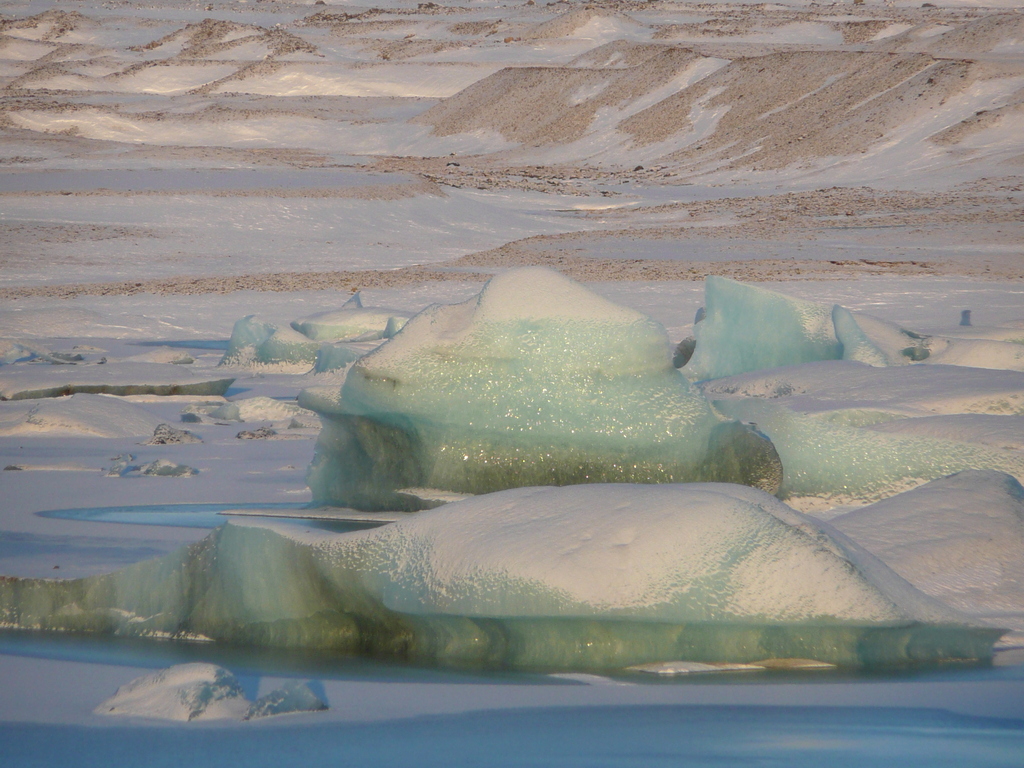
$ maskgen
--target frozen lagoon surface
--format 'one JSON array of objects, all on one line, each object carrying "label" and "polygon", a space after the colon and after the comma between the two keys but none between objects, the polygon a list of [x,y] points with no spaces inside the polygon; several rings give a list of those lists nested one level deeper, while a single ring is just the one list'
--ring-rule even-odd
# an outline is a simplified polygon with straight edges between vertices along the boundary
[{"label": "frozen lagoon surface", "polygon": [[[299,388],[342,386],[337,362],[312,373],[218,368],[235,321],[252,314],[278,327],[338,310],[358,287],[368,305],[409,313],[474,297],[489,274],[511,264],[559,266],[611,301],[655,318],[674,343],[690,335],[708,273],[769,284],[786,296],[872,315],[936,339],[932,362],[1006,361],[1024,313],[1020,174],[1021,18],[1012,0],[872,3],[839,6],[710,4],[586,9],[577,5],[383,2],[385,13],[331,0],[326,4],[220,2],[79,3],[65,16],[39,0],[14,0],[0,15],[0,161],[0,289],[47,288],[0,298],[0,341],[4,362],[39,348],[38,362],[13,363],[50,387],[91,387],[53,404],[33,398],[0,403],[0,493],[0,575],[86,578],[163,556],[199,540],[225,516],[274,516],[300,540],[366,526],[317,509],[318,519],[294,520],[312,498],[306,479],[319,424],[294,402]],[[739,388],[796,414],[806,435],[856,435],[866,447],[957,445],[957,455],[999,457],[984,470],[922,487],[900,502],[841,492],[787,499],[860,540],[915,587],[980,620],[1010,628],[991,665],[959,663],[871,670],[767,670],[660,676],[618,672],[486,672],[179,641],[0,631],[0,762],[6,765],[350,765],[762,765],[1020,766],[1024,760],[1020,488],[992,468],[1014,471],[1023,444],[1020,372],[926,364],[848,376],[848,361],[824,361],[777,371],[753,371],[697,385],[708,401],[736,401]],[[92,714],[122,685],[175,664],[213,662],[235,673],[249,701],[306,680],[331,710],[245,722],[172,723]],[[194,378],[236,379],[225,392],[159,394]],[[203,442],[150,443],[159,424],[190,430]],[[184,477],[147,476],[135,469],[163,460],[198,472]],[[915,531],[938,509],[942,533],[922,545]],[[74,299],[69,282],[127,281]],[[96,394],[111,381],[142,388],[124,397]],[[956,531],[972,519],[985,540],[966,542]],[[423,282],[404,270],[433,264],[442,270]],[[963,309],[973,309],[974,329],[955,325]],[[77,366],[50,364],[55,355],[81,356]],[[415,489],[432,504],[440,489]],[[850,114],[840,125],[819,116]]]},{"label": "frozen lagoon surface", "polygon": [[[769,758],[790,765],[964,765],[1016,766],[1024,749],[1024,676],[1018,650],[1000,650],[994,666],[952,665],[900,671],[857,673],[845,671],[726,673],[661,680],[639,675],[580,675],[561,677],[531,673],[480,673],[222,647],[205,643],[167,643],[4,632],[0,644],[0,675],[8,684],[0,705],[6,749],[17,765],[51,764],[59,760],[178,765],[184,754],[191,765],[243,758],[261,766],[300,756],[314,764],[334,764],[341,753],[354,764],[451,764],[453,754],[485,764],[691,765],[744,764]],[[5,473],[3,571],[10,575],[49,576],[57,563],[63,576],[84,576],[163,554],[206,533],[170,518],[163,526],[112,522],[38,517],[34,512],[74,508],[210,502],[241,508],[272,500],[293,507],[310,499],[303,475],[313,452],[312,434],[292,440],[241,441],[234,437],[245,422],[177,422],[193,397],[169,400],[143,396],[131,404],[203,437],[203,444],[139,446],[146,438],[46,437],[44,433],[3,440],[3,461],[55,469]],[[289,680],[317,682],[331,710],[252,722],[210,721],[204,724],[176,725],[138,719],[113,723],[92,714],[92,708],[122,685],[150,671],[189,661],[215,662],[236,673],[251,700]],[[149,318],[159,314],[172,342],[186,344],[189,337],[226,340],[234,320],[255,300],[283,321],[337,301],[333,294],[146,298],[146,311],[134,297],[60,302],[46,322],[60,322],[60,307],[83,307],[95,314],[96,327],[79,323],[79,346],[94,346],[130,358],[131,342],[157,338]],[[858,294],[849,283],[783,286],[814,299],[832,288],[909,326],[942,326],[949,313],[914,295],[911,280],[860,280]],[[670,284],[593,285],[612,299],[658,317],[675,316],[677,306],[700,305],[700,285]],[[167,455],[201,470],[193,479],[107,478],[101,470],[121,451],[133,452],[137,462]],[[437,284],[435,291],[369,293],[367,300],[415,312],[432,300],[461,301],[479,288]],[[241,379],[226,394],[229,399],[293,396],[298,377],[283,374]],[[954,292],[967,299],[994,296],[994,325],[1017,318],[1015,299],[998,311],[999,293],[989,285],[959,281]],[[189,352],[212,368],[222,355],[197,343]],[[189,327],[198,311],[220,317],[204,329]],[[125,337],[96,336],[116,321]],[[52,348],[71,348],[71,341],[46,337]],[[73,473],[55,467],[71,460],[82,467]],[[39,483],[38,479],[69,478],[65,484]],[[297,536],[313,524],[294,521]],[[524,729],[534,735],[523,744]]]}]

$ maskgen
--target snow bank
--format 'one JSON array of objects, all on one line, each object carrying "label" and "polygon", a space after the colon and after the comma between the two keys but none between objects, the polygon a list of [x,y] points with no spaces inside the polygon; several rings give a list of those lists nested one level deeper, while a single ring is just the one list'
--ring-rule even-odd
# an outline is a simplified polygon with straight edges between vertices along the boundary
[{"label": "snow bank", "polygon": [[319,412],[325,422],[307,480],[318,502],[367,509],[405,509],[411,502],[394,491],[408,487],[424,487],[463,493],[483,493],[511,487],[606,482],[735,481],[775,491],[781,470],[771,444],[755,431],[723,420],[671,365],[670,344],[663,327],[645,315],[610,302],[560,274],[542,267],[508,271],[492,279],[480,294],[460,304],[431,306],[411,320],[395,337],[352,365],[336,403],[318,394],[300,395],[299,404]]},{"label": "snow bank", "polygon": [[858,546],[755,489],[719,484],[649,486],[619,485],[516,489],[457,502],[368,531],[334,534],[272,523],[226,526],[180,552],[109,574],[74,581],[0,579],[0,621],[4,626],[51,630],[84,630],[135,636],[199,636],[237,644],[319,649],[438,663],[597,670],[676,659],[703,662],[745,662],[794,657],[852,666],[988,656],[1000,630],[972,627],[959,614],[915,589]]},{"label": "snow bank", "polygon": [[86,394],[76,394],[69,397],[50,398],[41,400],[19,400],[0,404],[0,435],[27,435],[38,434],[97,437],[129,437],[151,435],[161,423],[161,419],[143,407],[109,396]]}]

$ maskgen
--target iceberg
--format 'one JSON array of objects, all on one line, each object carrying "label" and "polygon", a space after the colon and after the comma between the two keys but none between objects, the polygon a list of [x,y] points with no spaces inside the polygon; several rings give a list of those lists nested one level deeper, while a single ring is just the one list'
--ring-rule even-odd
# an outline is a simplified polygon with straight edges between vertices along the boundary
[{"label": "iceberg", "polygon": [[291,328],[280,328],[273,324],[259,320],[254,314],[239,320],[234,324],[228,347],[219,365],[238,368],[255,368],[276,372],[305,373],[314,365],[321,343],[312,340]]},{"label": "iceberg", "polygon": [[221,719],[248,720],[293,713],[321,711],[329,708],[304,682],[292,681],[251,703],[246,698],[238,679],[227,669],[208,663],[186,663],[137,678],[119,688],[115,694],[94,709],[95,714],[109,716],[123,716],[187,722]]},{"label": "iceberg", "polygon": [[394,337],[353,364],[337,396],[325,396],[322,388],[300,393],[299,404],[319,413],[324,424],[307,480],[317,503],[368,509],[416,509],[409,497],[395,491],[416,486],[473,495],[520,486],[613,482],[678,482],[708,480],[745,483],[774,492],[782,471],[770,442],[755,430],[720,418],[705,400],[671,364],[671,347],[665,329],[647,316],[609,301],[546,267],[506,271],[492,279],[476,297],[456,305],[433,305],[415,317]]},{"label": "iceberg", "polygon": [[313,368],[313,373],[326,373],[343,370],[377,346],[375,344],[369,349],[364,346],[350,343],[322,343],[318,351]]},{"label": "iceberg", "polygon": [[853,313],[839,305],[821,304],[790,297],[784,294],[721,277],[710,276],[705,279],[705,309],[694,325],[694,345],[691,356],[689,345],[679,350],[678,362],[684,363],[683,372],[692,380],[708,380],[761,370],[828,360],[849,360],[880,367],[923,363],[1024,371],[1024,350],[1019,329],[993,329],[987,335],[1000,338],[966,337],[953,331],[951,336],[921,334],[864,313]]},{"label": "iceberg", "polygon": [[966,442],[887,433],[831,422],[822,418],[795,413],[778,404],[757,398],[715,400],[715,407],[727,416],[753,423],[767,434],[779,453],[784,470],[779,494],[782,498],[811,497],[843,503],[871,503],[910,489],[925,482],[968,469],[995,469],[1024,479],[1024,455],[1020,451],[999,449]]},{"label": "iceberg", "polygon": [[705,318],[694,325],[695,349],[689,361],[683,369],[689,378],[701,380],[729,376],[750,371],[822,360],[842,359],[843,348],[835,332],[831,307],[798,299],[722,277],[708,276],[705,280]]},{"label": "iceberg", "polygon": [[970,616],[976,621],[1007,627],[1024,634],[1024,489],[1014,477],[997,471],[964,471],[932,482],[886,500],[842,514],[829,523],[884,561],[890,568],[919,589]]},{"label": "iceberg", "polygon": [[389,338],[399,331],[408,319],[408,313],[385,308],[363,308],[360,295],[357,291],[340,310],[319,313],[291,322],[291,327],[308,338],[320,341],[367,341]]},{"label": "iceberg", "polygon": [[1002,630],[976,626],[954,610],[920,592],[850,540],[754,488],[726,484],[583,485],[560,488],[519,488],[453,503],[373,529],[335,534],[276,522],[230,523],[176,553],[109,574],[76,580],[0,579],[0,623],[9,628],[97,632],[127,636],[206,638],[236,644],[312,649],[443,664],[596,671],[673,660],[750,663],[765,659],[809,659],[850,666],[926,662],[949,658],[987,658]]},{"label": "iceberg", "polygon": [[178,665],[138,678],[120,687],[114,695],[95,708],[94,714],[113,716],[127,716],[178,721],[225,719],[243,719],[250,706],[238,681],[228,670],[209,663],[190,663]]}]

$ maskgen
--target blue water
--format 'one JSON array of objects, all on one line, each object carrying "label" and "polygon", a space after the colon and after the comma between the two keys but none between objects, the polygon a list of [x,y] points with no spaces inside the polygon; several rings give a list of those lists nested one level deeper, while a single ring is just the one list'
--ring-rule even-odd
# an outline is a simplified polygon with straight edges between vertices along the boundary
[{"label": "blue water", "polygon": [[282,728],[269,723],[229,729],[196,727],[90,727],[33,725],[0,725],[0,742],[4,765],[13,768],[36,766],[168,767],[243,766],[354,766],[451,767],[458,766],[576,766],[653,768],[663,766],[777,766],[791,768],[900,767],[1019,768],[1024,758],[1024,727],[1018,723],[956,715],[935,710],[737,706],[604,706],[546,708],[433,716],[368,724],[348,723]]}]

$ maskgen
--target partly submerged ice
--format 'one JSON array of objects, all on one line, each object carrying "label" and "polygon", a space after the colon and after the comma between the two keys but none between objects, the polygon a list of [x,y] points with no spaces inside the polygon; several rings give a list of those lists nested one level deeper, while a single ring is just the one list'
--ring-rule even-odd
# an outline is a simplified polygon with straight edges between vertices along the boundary
[{"label": "partly submerged ice", "polygon": [[177,665],[136,679],[120,687],[115,694],[95,708],[95,714],[164,720],[187,721],[227,719],[248,720],[290,713],[327,710],[326,704],[302,681],[293,681],[254,702],[248,700],[237,678],[227,669],[208,663],[188,663]]},{"label": "partly submerged ice", "polygon": [[339,393],[306,391],[299,403],[321,414],[324,425],[308,479],[316,501],[368,509],[408,508],[409,499],[396,493],[401,488],[422,487],[465,493],[483,493],[511,487],[606,482],[674,482],[704,480],[739,482],[775,491],[781,472],[774,449],[762,435],[738,423],[721,419],[671,364],[669,339],[663,327],[643,314],[611,302],[549,269],[531,268],[507,271],[492,279],[477,296],[456,305],[433,305],[412,319],[395,337],[355,363]]},{"label": "partly submerged ice", "polygon": [[325,649],[441,663],[577,669],[613,668],[669,660],[746,662],[772,658],[802,658],[853,666],[986,657],[1001,631],[973,626],[962,615],[920,592],[858,546],[755,488],[722,484],[683,485],[622,485],[516,489],[457,502],[368,531],[331,534],[276,524],[228,525],[178,553],[107,575],[71,581],[11,580],[0,582],[2,621],[8,627],[101,632],[139,636],[201,637],[250,645]]}]

